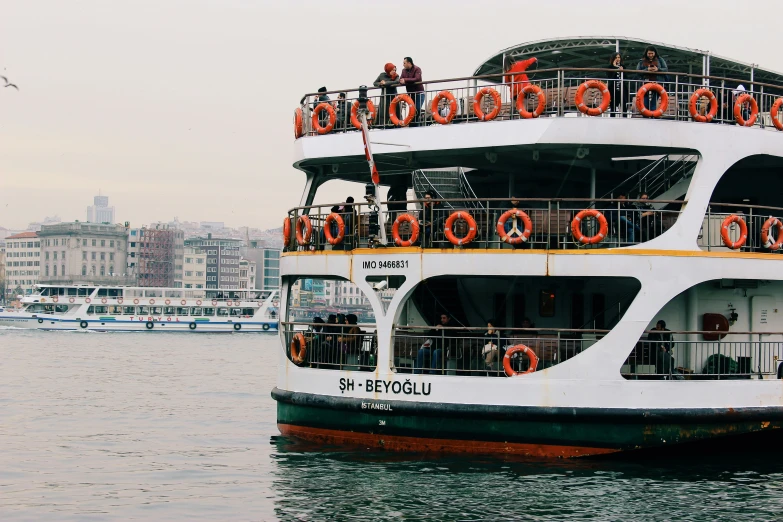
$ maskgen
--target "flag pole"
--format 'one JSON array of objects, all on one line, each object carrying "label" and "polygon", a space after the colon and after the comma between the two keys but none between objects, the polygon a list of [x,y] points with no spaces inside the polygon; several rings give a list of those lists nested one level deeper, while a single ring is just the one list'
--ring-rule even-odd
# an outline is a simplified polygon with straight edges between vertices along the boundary
[{"label": "flag pole", "polygon": [[368,112],[367,105],[367,87],[362,85],[359,89],[359,102],[358,113],[360,122],[365,154],[370,170],[371,178],[374,189],[374,194],[365,196],[370,206],[372,222],[373,214],[377,216],[377,220],[379,228],[378,233],[378,238],[375,245],[371,242],[371,246],[387,246],[386,228],[385,225],[386,216],[380,203],[380,180],[379,173],[372,154],[367,117]]}]

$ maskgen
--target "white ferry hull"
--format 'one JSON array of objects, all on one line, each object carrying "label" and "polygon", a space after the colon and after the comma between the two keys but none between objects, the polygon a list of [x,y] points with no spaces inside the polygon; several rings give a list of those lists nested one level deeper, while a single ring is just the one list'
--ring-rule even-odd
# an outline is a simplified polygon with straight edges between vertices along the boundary
[{"label": "white ferry hull", "polygon": [[269,321],[239,320],[230,322],[224,321],[178,321],[176,317],[169,320],[165,317],[141,320],[131,320],[115,319],[111,320],[90,318],[81,320],[59,316],[54,317],[38,314],[34,317],[30,314],[20,313],[6,313],[0,315],[0,326],[53,331],[81,331],[126,332],[132,331],[213,333],[222,332],[228,333],[235,332],[273,332],[278,330],[278,322]]}]

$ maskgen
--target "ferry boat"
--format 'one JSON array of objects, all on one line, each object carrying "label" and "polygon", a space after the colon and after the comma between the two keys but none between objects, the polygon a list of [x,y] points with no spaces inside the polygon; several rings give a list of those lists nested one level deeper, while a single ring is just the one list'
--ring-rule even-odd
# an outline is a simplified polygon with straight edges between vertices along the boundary
[{"label": "ferry boat", "polygon": [[[734,453],[771,438],[779,443],[783,416],[783,383],[779,366],[783,355],[783,193],[780,173],[783,168],[783,74],[748,63],[674,45],[653,44],[653,69],[641,61],[651,43],[626,37],[579,37],[526,43],[497,52],[464,78],[424,82],[424,91],[385,97],[378,89],[347,89],[347,106],[335,108],[315,93],[307,94],[294,114],[294,166],[307,175],[301,202],[284,219],[279,367],[275,390],[278,428],[283,435],[318,442],[407,451],[499,453],[546,457],[570,457],[715,444]],[[375,322],[356,325],[326,325],[290,318],[290,288],[300,277],[352,281],[373,306]],[[320,186],[332,179],[354,182],[366,201],[314,204]],[[608,67],[615,51],[626,62],[623,70]]]},{"label": "ferry boat", "polygon": [[21,308],[0,310],[0,325],[43,330],[114,331],[136,331],[249,332],[264,332],[278,329],[278,291],[201,289],[84,285],[60,285],[38,284],[31,295],[20,296]]}]

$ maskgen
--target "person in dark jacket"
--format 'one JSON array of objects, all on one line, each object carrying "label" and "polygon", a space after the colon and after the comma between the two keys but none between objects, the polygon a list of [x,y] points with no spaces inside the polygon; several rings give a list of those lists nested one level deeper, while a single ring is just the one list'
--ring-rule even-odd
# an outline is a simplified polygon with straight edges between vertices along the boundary
[{"label": "person in dark jacket", "polygon": [[339,92],[335,108],[336,110],[336,129],[347,129],[350,125],[350,107],[346,99],[346,92]]},{"label": "person in dark jacket", "polygon": [[[657,49],[653,46],[648,46],[642,58],[638,63],[636,69],[638,71],[644,71],[639,77],[645,82],[651,82],[663,84],[668,81],[668,76],[662,73],[668,72],[668,67],[664,59],[658,55]],[[651,91],[644,97],[644,107],[653,111],[657,109],[659,94]]]},{"label": "person in dark jacket", "polygon": [[[319,93],[314,102],[312,107],[313,111],[319,104],[324,102],[329,104],[330,98],[326,93],[328,89],[324,86],[319,88],[317,92]],[[329,117],[328,111],[324,110],[319,113],[319,124],[322,126],[328,125]]]},{"label": "person in dark jacket", "polygon": [[421,112],[425,100],[424,85],[421,84],[422,80],[422,74],[421,67],[415,66],[411,57],[405,57],[403,61],[403,70],[400,79],[400,84],[405,86],[407,93],[413,98],[416,111],[416,115],[414,120],[411,125],[412,127],[417,126],[419,121],[423,121],[423,116]]},{"label": "person in dark jacket", "polygon": [[673,370],[673,366],[674,360],[671,354],[672,348],[672,335],[667,328],[664,320],[658,320],[656,326],[648,335],[648,340],[651,344],[650,351],[650,357],[655,363],[657,374],[669,375]]},{"label": "person in dark jacket", "polygon": [[[397,87],[399,84],[399,77],[395,65],[391,63],[387,63],[384,68],[384,72],[382,72],[372,84],[376,87],[381,87],[382,91],[378,110],[379,112],[379,121],[382,127],[390,125],[389,114],[389,107],[393,99],[397,94]],[[396,116],[400,118],[399,105],[396,112]]]},{"label": "person in dark jacket", "polygon": [[608,81],[608,85],[611,95],[611,109],[610,116],[622,117],[624,114],[624,104],[629,101],[628,91],[623,80],[628,80],[624,76],[624,64],[621,53],[615,51],[610,57],[608,68],[613,72],[607,72],[606,77]]}]

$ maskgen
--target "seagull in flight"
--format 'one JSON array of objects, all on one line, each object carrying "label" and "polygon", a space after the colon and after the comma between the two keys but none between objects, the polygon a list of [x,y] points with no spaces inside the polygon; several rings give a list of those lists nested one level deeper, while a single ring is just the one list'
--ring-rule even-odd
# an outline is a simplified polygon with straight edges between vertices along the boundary
[{"label": "seagull in flight", "polygon": [[18,86],[12,83],[11,84],[7,78],[7,77],[0,75],[0,79],[1,77],[3,79],[5,83],[4,87],[12,87],[19,91],[19,90]]}]

